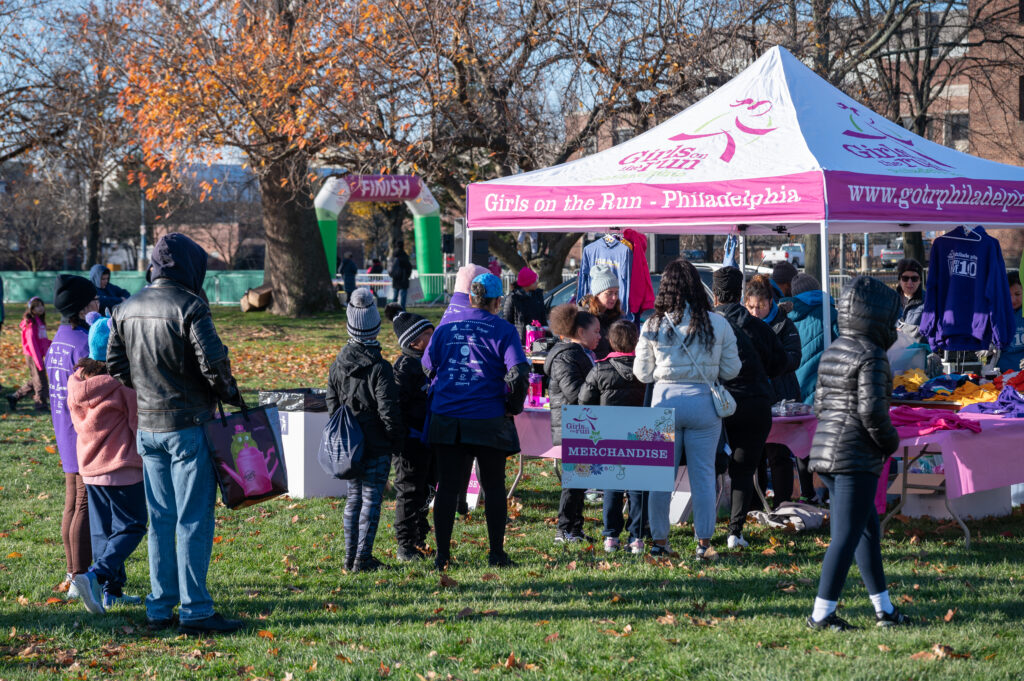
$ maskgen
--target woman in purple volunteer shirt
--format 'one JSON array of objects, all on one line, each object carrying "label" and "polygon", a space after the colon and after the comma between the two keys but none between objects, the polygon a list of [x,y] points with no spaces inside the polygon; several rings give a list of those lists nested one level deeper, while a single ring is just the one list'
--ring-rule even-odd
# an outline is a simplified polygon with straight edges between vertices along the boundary
[{"label": "woman in purple volunteer shirt", "polygon": [[489,564],[497,568],[514,565],[503,548],[506,521],[505,490],[505,458],[519,450],[519,441],[512,416],[522,411],[527,391],[529,367],[515,326],[497,316],[501,304],[503,291],[501,279],[487,272],[473,278],[469,296],[470,307],[456,319],[438,326],[423,357],[424,368],[433,379],[428,437],[437,459],[438,486],[434,509],[434,521],[437,546],[436,566],[443,571],[450,562],[450,543],[457,502],[474,461],[478,465],[480,484],[487,500],[485,511],[489,542]]},{"label": "woman in purple volunteer shirt", "polygon": [[62,541],[66,557],[67,579],[69,583],[75,575],[87,572],[92,561],[92,553],[86,489],[79,471],[77,456],[77,436],[67,405],[67,388],[68,380],[79,360],[89,356],[88,341],[89,326],[85,321],[86,314],[97,310],[99,303],[95,286],[85,277],[70,275],[58,275],[56,282],[54,304],[61,315],[61,323],[47,352],[44,364],[50,388],[49,392],[52,421],[58,450],[65,477],[65,503],[61,526]]}]

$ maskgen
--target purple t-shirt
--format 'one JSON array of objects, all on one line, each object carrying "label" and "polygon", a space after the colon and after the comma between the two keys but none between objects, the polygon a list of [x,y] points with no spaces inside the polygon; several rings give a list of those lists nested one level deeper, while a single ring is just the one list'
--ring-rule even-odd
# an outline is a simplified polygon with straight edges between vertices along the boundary
[{"label": "purple t-shirt", "polygon": [[438,327],[445,324],[466,318],[467,311],[472,310],[469,295],[465,293],[455,292],[452,296],[447,307],[438,324]]},{"label": "purple t-shirt", "polygon": [[72,327],[68,324],[61,324],[58,329],[46,355],[44,364],[49,384],[49,392],[52,422],[62,466],[65,473],[77,473],[79,470],[77,458],[77,436],[67,404],[67,383],[79,360],[88,356],[88,329]]},{"label": "purple t-shirt", "polygon": [[428,372],[436,369],[431,405],[431,413],[475,419],[497,418],[505,414],[506,385],[503,379],[510,368],[527,361],[516,328],[507,321],[480,309],[468,308],[458,312],[457,319],[440,324],[435,331],[423,358],[423,365]]}]

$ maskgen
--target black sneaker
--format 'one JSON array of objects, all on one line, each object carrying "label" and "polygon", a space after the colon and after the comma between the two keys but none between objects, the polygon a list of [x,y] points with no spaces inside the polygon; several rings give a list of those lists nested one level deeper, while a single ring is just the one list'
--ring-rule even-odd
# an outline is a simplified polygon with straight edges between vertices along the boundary
[{"label": "black sneaker", "polygon": [[416,548],[409,549],[405,548],[399,548],[396,553],[397,560],[401,562],[412,562],[421,560],[426,556]]},{"label": "black sneaker", "polygon": [[914,623],[911,618],[894,607],[894,610],[890,613],[876,613],[876,626],[885,628],[910,625]]},{"label": "black sneaker", "polygon": [[178,616],[175,614],[167,618],[161,619],[151,619],[147,616],[146,623],[146,628],[150,631],[162,631],[177,626],[179,623]]},{"label": "black sneaker", "polygon": [[850,630],[855,630],[859,628],[852,625],[838,616],[836,612],[833,612],[824,619],[820,621],[813,619],[813,616],[808,616],[806,622],[808,627],[815,630],[827,630],[839,632]]},{"label": "black sneaker", "polygon": [[367,557],[367,558],[355,561],[352,571],[357,573],[366,572],[373,572],[386,567],[386,565],[372,556]]},{"label": "black sneaker", "polygon": [[180,622],[178,629],[179,633],[199,635],[228,634],[233,633],[241,629],[245,626],[245,622],[241,620],[228,619],[217,613],[206,618],[197,620],[188,620]]},{"label": "black sneaker", "polygon": [[508,555],[506,552],[502,551],[499,553],[491,553],[488,558],[489,566],[500,568],[510,568],[518,566]]},{"label": "black sneaker", "polygon": [[663,545],[657,544],[652,544],[649,554],[653,557],[669,557],[673,556],[673,553],[667,542]]},{"label": "black sneaker", "polygon": [[568,543],[570,535],[563,531],[559,530],[556,535],[553,541],[557,544]]},{"label": "black sneaker", "polygon": [[438,554],[434,559],[434,563],[435,569],[442,572],[448,569],[450,561],[450,557]]},{"label": "black sneaker", "polygon": [[345,570],[352,573],[354,566],[355,560],[354,555],[346,554],[343,565]]}]

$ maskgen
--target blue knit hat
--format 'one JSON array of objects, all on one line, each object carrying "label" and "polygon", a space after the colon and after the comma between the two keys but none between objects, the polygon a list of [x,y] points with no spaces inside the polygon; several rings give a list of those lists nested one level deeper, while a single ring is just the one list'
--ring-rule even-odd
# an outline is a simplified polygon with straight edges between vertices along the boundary
[{"label": "blue knit hat", "polygon": [[91,359],[98,361],[106,361],[108,341],[111,333],[109,323],[111,318],[100,316],[93,321],[90,327],[88,337],[89,355]]}]

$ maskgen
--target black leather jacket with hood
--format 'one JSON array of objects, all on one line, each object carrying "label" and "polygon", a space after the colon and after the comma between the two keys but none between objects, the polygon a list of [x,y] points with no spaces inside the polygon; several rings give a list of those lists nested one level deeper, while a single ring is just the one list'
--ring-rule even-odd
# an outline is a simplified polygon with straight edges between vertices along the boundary
[{"label": "black leather jacket with hood", "polygon": [[170,432],[200,425],[212,418],[218,399],[231,404],[240,404],[240,394],[231,370],[227,350],[216,332],[209,307],[201,293],[207,265],[207,254],[199,245],[184,235],[173,233],[162,238],[154,248],[147,277],[151,284],[113,309],[107,359],[109,373],[137,393],[139,429],[155,432]]}]

